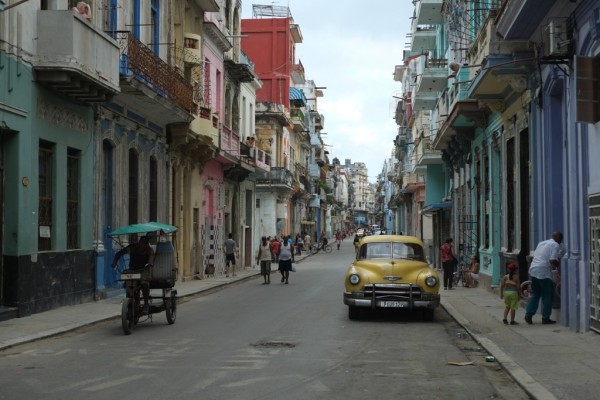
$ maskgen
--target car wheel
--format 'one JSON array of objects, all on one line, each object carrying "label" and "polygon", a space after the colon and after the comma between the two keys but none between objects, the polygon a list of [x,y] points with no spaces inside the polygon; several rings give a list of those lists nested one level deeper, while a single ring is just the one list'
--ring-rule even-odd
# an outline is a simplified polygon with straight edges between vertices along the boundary
[{"label": "car wheel", "polygon": [[359,310],[357,307],[353,306],[348,306],[348,316],[350,320],[357,320],[359,317]]},{"label": "car wheel", "polygon": [[434,320],[434,309],[424,309],[422,312],[422,316],[424,321],[426,321],[430,322]]}]

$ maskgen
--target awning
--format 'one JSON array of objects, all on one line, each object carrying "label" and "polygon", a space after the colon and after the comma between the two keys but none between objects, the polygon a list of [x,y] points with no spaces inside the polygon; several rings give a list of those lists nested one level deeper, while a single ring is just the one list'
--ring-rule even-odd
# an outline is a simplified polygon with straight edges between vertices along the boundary
[{"label": "awning", "polygon": [[294,87],[290,87],[289,94],[289,99],[292,100],[296,100],[301,101],[305,106],[306,104],[306,99],[303,93],[300,89]]},{"label": "awning", "polygon": [[433,203],[426,206],[422,209],[421,214],[427,214],[432,213],[446,209],[448,209],[452,208],[453,204],[452,202],[445,202],[441,203]]}]

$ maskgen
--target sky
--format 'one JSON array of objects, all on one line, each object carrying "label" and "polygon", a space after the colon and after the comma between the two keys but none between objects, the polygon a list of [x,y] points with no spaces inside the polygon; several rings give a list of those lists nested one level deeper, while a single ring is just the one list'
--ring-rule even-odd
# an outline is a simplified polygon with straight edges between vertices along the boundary
[{"label": "sky", "polygon": [[347,158],[354,162],[364,162],[367,168],[370,182],[375,182],[382,169],[385,159],[391,157],[394,139],[398,129],[393,118],[397,99],[392,96],[401,96],[401,84],[393,79],[395,65],[401,64],[414,7],[410,0],[296,0],[281,0],[277,2],[242,0],[242,18],[252,18],[252,4],[289,7],[294,21],[300,28],[304,41],[296,45],[296,62],[301,61],[304,67],[306,79],[313,80],[317,86],[325,86],[324,97],[319,98],[318,109],[324,116],[324,141],[329,147],[330,162],[336,156],[343,165]]}]

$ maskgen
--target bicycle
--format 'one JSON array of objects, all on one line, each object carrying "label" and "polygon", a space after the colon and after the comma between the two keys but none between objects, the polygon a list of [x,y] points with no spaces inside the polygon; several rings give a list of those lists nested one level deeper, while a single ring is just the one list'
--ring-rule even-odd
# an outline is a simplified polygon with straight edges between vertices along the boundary
[{"label": "bicycle", "polygon": [[459,265],[459,270],[454,272],[452,277],[453,281],[453,287],[457,287],[460,282],[462,286],[466,287],[467,280],[467,276],[468,268],[460,267]]},{"label": "bicycle", "polygon": [[310,250],[313,255],[318,253],[318,252],[322,250],[326,253],[331,253],[332,251],[332,246],[321,241],[317,246],[312,246],[311,245]]},{"label": "bicycle", "polygon": [[[561,290],[561,282],[559,269],[552,269],[552,277],[554,284],[554,291],[553,295],[554,297],[553,304],[553,309],[555,304],[560,304]],[[532,295],[531,284],[531,280],[527,280],[522,282],[520,286],[521,290],[521,300],[527,302]]]}]

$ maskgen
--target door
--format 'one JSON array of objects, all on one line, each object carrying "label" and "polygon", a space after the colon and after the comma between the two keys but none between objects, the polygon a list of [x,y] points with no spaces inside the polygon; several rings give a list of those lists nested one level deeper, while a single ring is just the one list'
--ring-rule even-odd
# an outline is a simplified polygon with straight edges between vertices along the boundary
[{"label": "door", "polygon": [[98,179],[102,179],[101,198],[101,208],[102,206],[101,220],[103,236],[103,242],[105,250],[104,265],[104,287],[119,287],[116,274],[112,268],[112,260],[114,259],[115,251],[113,248],[113,240],[108,237],[108,233],[114,230],[113,221],[114,193],[113,189],[114,185],[114,147],[110,141],[104,139],[103,144],[103,167],[102,176]]}]

